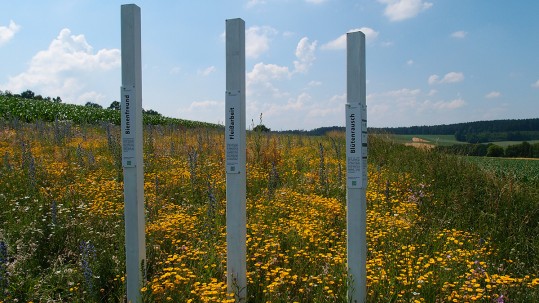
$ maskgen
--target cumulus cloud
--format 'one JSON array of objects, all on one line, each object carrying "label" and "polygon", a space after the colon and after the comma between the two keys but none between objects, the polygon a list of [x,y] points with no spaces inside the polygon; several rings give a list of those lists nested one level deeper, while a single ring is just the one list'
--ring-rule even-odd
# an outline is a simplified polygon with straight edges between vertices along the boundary
[{"label": "cumulus cloud", "polygon": [[207,76],[216,71],[216,70],[215,66],[211,66],[201,70],[198,70],[197,74],[203,76]]},{"label": "cumulus cloud", "polygon": [[537,82],[531,84],[532,87],[539,88],[539,80],[535,81]]},{"label": "cumulus cloud", "polygon": [[315,59],[315,52],[317,45],[317,40],[311,43],[307,37],[303,37],[299,42],[296,48],[295,54],[297,59],[294,62],[294,67],[296,72],[304,73],[308,71],[309,67],[311,66]]},{"label": "cumulus cloud", "polygon": [[384,15],[389,18],[390,21],[400,21],[412,18],[416,16],[421,12],[426,10],[432,7],[433,3],[422,0],[379,0],[377,1],[387,6],[384,11]]},{"label": "cumulus cloud", "polygon": [[463,110],[467,106],[467,102],[460,96],[452,99],[443,99],[435,90],[425,91],[414,88],[399,88],[401,89],[371,93],[367,97],[369,124],[373,126],[396,126],[417,125],[419,120],[423,124],[429,124],[433,125],[445,123],[453,123],[461,117]]},{"label": "cumulus cloud", "polygon": [[451,37],[459,39],[462,39],[466,37],[467,36],[467,32],[463,31],[456,31],[451,34]]},{"label": "cumulus cloud", "polygon": [[203,101],[198,101],[192,102],[188,108],[186,110],[187,112],[191,112],[203,109],[212,108],[217,108],[218,106],[223,104],[225,102],[220,101],[210,100],[205,100]]},{"label": "cumulus cloud", "polygon": [[61,30],[59,34],[50,44],[48,49],[40,51],[31,59],[28,69],[20,74],[10,78],[7,84],[3,85],[6,89],[17,92],[27,89],[37,90],[42,94],[52,96],[60,96],[64,99],[79,103],[87,101],[103,101],[94,99],[103,97],[100,93],[84,91],[86,80],[92,77],[99,77],[99,73],[120,67],[120,49],[102,49],[95,52],[90,44],[86,40],[84,35],[72,35],[70,30],[66,28]]},{"label": "cumulus cloud", "polygon": [[246,50],[245,50],[247,58],[258,58],[262,53],[266,52],[269,48],[271,37],[275,36],[278,32],[274,28],[267,26],[259,27],[261,26],[254,26],[246,29]]},{"label": "cumulus cloud", "polygon": [[305,0],[306,3],[316,4],[320,4],[325,2],[328,0]]},{"label": "cumulus cloud", "polygon": [[285,113],[290,114],[290,111],[298,111],[302,110],[306,102],[309,102],[312,98],[308,93],[304,92],[297,96],[288,98],[287,102],[283,104],[284,103],[271,102],[264,105],[265,109],[263,110],[266,117],[278,117]]},{"label": "cumulus cloud", "polygon": [[[329,50],[341,50],[346,48],[346,34],[343,34],[337,38],[321,46],[322,49]],[[370,42],[377,38],[379,32],[378,32],[371,28],[367,27],[361,27],[363,28],[349,30],[349,34],[351,32],[360,31],[364,33],[367,42]]]},{"label": "cumulus cloud", "polygon": [[309,82],[308,85],[310,87],[314,87],[322,85],[322,82],[321,81],[313,80]]},{"label": "cumulus cloud", "polygon": [[279,88],[277,83],[282,80],[289,79],[295,74],[300,73],[306,73],[312,65],[316,58],[315,53],[317,46],[317,41],[311,42],[307,37],[303,37],[298,43],[295,52],[296,60],[293,61],[293,68],[275,64],[267,64],[263,62],[260,62],[254,65],[252,70],[248,72],[246,76],[247,92],[249,96],[255,96],[264,99],[268,97],[279,98],[284,98],[289,96],[289,93],[283,91]]},{"label": "cumulus cloud", "polygon": [[281,91],[274,83],[281,80],[290,78],[292,74],[287,66],[282,66],[274,64],[267,64],[260,62],[255,65],[251,71],[247,73],[246,78],[247,92],[248,96],[255,97],[255,99],[259,97],[264,98],[268,98],[268,97],[280,99],[288,96],[288,93]]},{"label": "cumulus cloud", "polygon": [[218,123],[223,123],[224,111],[224,100],[204,100],[191,102],[188,106],[182,106],[176,109],[177,115],[186,119],[194,120],[199,121],[210,121],[214,123],[217,119]]},{"label": "cumulus cloud", "polygon": [[246,77],[248,83],[252,83],[265,82],[272,80],[277,80],[285,78],[289,78],[291,74],[288,67],[284,66],[280,66],[275,64],[264,64],[263,62],[259,62],[254,66],[252,71],[248,72]]},{"label": "cumulus cloud", "polygon": [[18,25],[12,20],[10,20],[10,22],[8,26],[0,26],[0,46],[1,46],[11,40],[20,29],[21,27]]},{"label": "cumulus cloud", "polygon": [[435,84],[450,83],[455,83],[460,82],[464,80],[464,74],[460,72],[449,72],[442,78],[435,74],[431,75],[428,79],[428,83],[431,85]]},{"label": "cumulus cloud", "polygon": [[501,96],[501,93],[497,91],[492,91],[485,95],[485,98],[490,99],[497,98]]},{"label": "cumulus cloud", "polygon": [[248,7],[246,8],[251,8],[258,5],[264,4],[267,2],[264,0],[248,0],[246,6]]},{"label": "cumulus cloud", "polygon": [[435,84],[439,82],[439,76],[435,74],[430,76],[429,75],[428,82],[430,85]]},{"label": "cumulus cloud", "polygon": [[175,66],[173,67],[169,70],[169,74],[174,75],[176,75],[180,73],[181,72],[181,68],[179,66]]},{"label": "cumulus cloud", "polygon": [[464,106],[467,103],[462,99],[460,98],[449,101],[433,101],[427,100],[423,102],[419,107],[423,110],[431,109],[438,110],[453,110]]}]

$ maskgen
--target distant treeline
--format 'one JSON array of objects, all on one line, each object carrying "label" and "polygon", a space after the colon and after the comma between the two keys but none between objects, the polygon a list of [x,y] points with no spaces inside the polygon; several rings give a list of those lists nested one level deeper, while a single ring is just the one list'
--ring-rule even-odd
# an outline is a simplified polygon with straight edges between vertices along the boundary
[{"label": "distant treeline", "polygon": [[519,144],[510,145],[505,148],[495,144],[458,144],[450,146],[437,146],[436,150],[446,153],[469,156],[505,157],[516,158],[539,158],[539,143],[529,144],[531,143],[525,141]]},{"label": "distant treeline", "polygon": [[345,131],[345,127],[339,126],[333,126],[329,127],[322,127],[311,130],[293,130],[277,131],[278,133],[293,134],[303,135],[314,136],[320,136],[324,135],[328,132],[333,131],[339,131],[343,132]]},{"label": "distant treeline", "polygon": [[539,140],[539,118],[533,118],[531,119],[497,120],[487,121],[481,121],[443,125],[425,126],[400,127],[390,128],[371,128],[370,130],[376,132],[383,132],[401,135],[454,135],[457,141],[472,143],[479,143],[503,141],[516,141]]}]

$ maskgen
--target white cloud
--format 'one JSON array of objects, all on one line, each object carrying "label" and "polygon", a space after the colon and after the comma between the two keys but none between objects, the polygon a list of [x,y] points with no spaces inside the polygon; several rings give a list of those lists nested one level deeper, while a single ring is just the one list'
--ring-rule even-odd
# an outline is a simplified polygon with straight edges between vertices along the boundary
[{"label": "white cloud", "polygon": [[181,69],[179,66],[174,66],[176,67],[172,67],[169,72],[169,74],[174,75],[176,75],[180,73]]},{"label": "white cloud", "polygon": [[432,125],[453,122],[460,113],[459,110],[466,106],[466,101],[459,97],[452,100],[446,100],[435,97],[436,92],[432,90],[424,93],[421,89],[408,88],[402,88],[400,89],[382,92],[372,93],[367,96],[369,124],[375,126],[396,126],[417,125],[418,121]]},{"label": "white cloud", "polygon": [[6,43],[11,40],[20,29],[21,27],[18,25],[12,20],[10,20],[10,22],[8,26],[0,26],[0,46]]},{"label": "white cloud", "polygon": [[254,26],[246,29],[246,58],[258,58],[262,53],[266,52],[269,48],[269,44],[272,36],[276,35],[278,32],[274,28],[267,26],[260,27],[258,26]]},{"label": "white cloud", "polygon": [[310,87],[314,87],[322,85],[322,82],[320,81],[313,80],[309,82],[308,85]]},{"label": "white cloud", "polygon": [[464,74],[460,72],[450,72],[445,75],[440,82],[441,83],[453,83],[460,82],[464,80]]},{"label": "white cloud", "polygon": [[426,10],[433,6],[433,3],[422,0],[378,0],[378,2],[386,5],[384,12],[385,16],[389,18],[390,21],[401,21],[407,19],[412,18],[416,16],[421,12]]},{"label": "white cloud", "polygon": [[434,84],[449,83],[455,83],[460,82],[464,80],[464,74],[460,72],[448,72],[441,80],[439,76],[434,74],[434,75],[429,76],[428,81],[430,85]]},{"label": "white cloud", "polygon": [[277,80],[285,78],[289,78],[291,74],[288,67],[284,66],[281,66],[273,64],[265,64],[262,62],[255,64],[252,71],[247,73],[246,77],[247,79],[247,83],[251,83],[266,82],[272,80]]},{"label": "white cloud", "polygon": [[48,49],[40,51],[32,58],[26,71],[9,78],[8,83],[4,85],[5,89],[17,92],[30,89],[47,96],[60,96],[65,100],[72,102],[81,103],[87,101],[87,96],[98,98],[91,101],[95,102],[104,97],[100,93],[84,91],[88,79],[99,77],[100,73],[115,69],[120,66],[120,49],[104,49],[94,52],[92,46],[87,43],[84,35],[72,35],[70,30],[66,28],[61,30],[59,34],[50,44]]},{"label": "white cloud", "polygon": [[295,53],[297,60],[294,61],[295,72],[306,73],[312,64],[316,58],[315,55],[316,45],[317,47],[317,41],[310,43],[308,38],[304,36],[299,42],[296,49]]},{"label": "white cloud", "polygon": [[216,70],[215,66],[211,66],[202,70],[198,70],[197,74],[203,76],[207,76],[216,71]]},{"label": "white cloud", "polygon": [[497,98],[501,96],[501,93],[497,91],[492,91],[485,95],[485,98],[490,99]]},{"label": "white cloud", "polygon": [[539,88],[539,80],[537,80],[534,84],[533,82],[531,86],[537,88]]},{"label": "white cloud", "polygon": [[453,110],[462,107],[466,105],[466,102],[462,99],[460,98],[449,101],[437,101],[433,102],[429,100],[424,101],[420,106],[421,111],[422,110],[427,110],[431,109],[438,110]]},{"label": "white cloud", "polygon": [[188,111],[190,112],[202,109],[212,108],[216,108],[223,103],[222,101],[206,100],[202,101],[196,101],[191,103],[187,110]]},{"label": "white cloud", "polygon": [[203,100],[201,101],[196,101],[192,102],[189,106],[182,106],[176,109],[177,115],[185,119],[193,120],[198,121],[208,121],[214,123],[217,121],[217,123],[222,123],[224,115],[224,100]]},{"label": "white cloud", "polygon": [[264,4],[267,2],[264,0],[248,0],[246,6],[248,7],[246,8],[251,8],[258,5]]},{"label": "white cloud", "polygon": [[430,76],[429,75],[428,82],[431,85],[439,82],[439,76],[435,74]]},{"label": "white cloud", "polygon": [[248,72],[246,76],[247,94],[251,97],[255,97],[254,102],[259,98],[275,98],[280,99],[288,96],[288,93],[282,91],[273,84],[277,81],[290,78],[292,74],[288,67],[271,64],[265,64],[261,61],[253,67],[252,71]]},{"label": "white cloud", "polygon": [[461,39],[465,38],[467,36],[467,32],[463,31],[456,31],[451,34],[451,37]]},{"label": "white cloud", "polygon": [[409,59],[406,63],[407,65],[412,66],[414,63],[415,62],[411,59]]},{"label": "white cloud", "polygon": [[305,2],[313,4],[320,4],[325,2],[328,0],[305,0]]},{"label": "white cloud", "polygon": [[[345,49],[346,47],[346,34],[344,34],[333,40],[321,46],[322,49],[327,50],[338,50]],[[365,35],[366,41],[369,42],[373,41],[378,36],[379,32],[376,31],[371,28],[367,27],[363,27],[358,29],[353,29],[347,32],[352,32],[359,31],[363,32]]]}]

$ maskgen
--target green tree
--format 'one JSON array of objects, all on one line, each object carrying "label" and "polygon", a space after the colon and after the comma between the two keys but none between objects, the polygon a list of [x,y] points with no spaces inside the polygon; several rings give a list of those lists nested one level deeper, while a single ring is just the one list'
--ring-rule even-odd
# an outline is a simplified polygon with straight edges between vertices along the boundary
[{"label": "green tree", "polygon": [[260,124],[256,126],[253,129],[253,131],[258,132],[270,132],[271,130],[271,129],[262,124]]},{"label": "green tree", "polygon": [[143,113],[149,115],[161,116],[161,114],[154,110],[150,109],[151,110],[143,110]]},{"label": "green tree", "polygon": [[488,146],[486,157],[503,157],[504,155],[504,151],[503,147],[500,146],[495,144],[492,144]]},{"label": "green tree", "polygon": [[95,108],[102,109],[102,106],[96,103],[95,103],[88,101],[85,105],[86,107],[90,107]]},{"label": "green tree", "polygon": [[120,110],[120,102],[118,101],[113,101],[108,108],[108,109],[119,110]]},{"label": "green tree", "polygon": [[34,99],[35,95],[35,93],[34,92],[30,90],[27,90],[23,92],[19,95],[23,98],[28,99]]}]

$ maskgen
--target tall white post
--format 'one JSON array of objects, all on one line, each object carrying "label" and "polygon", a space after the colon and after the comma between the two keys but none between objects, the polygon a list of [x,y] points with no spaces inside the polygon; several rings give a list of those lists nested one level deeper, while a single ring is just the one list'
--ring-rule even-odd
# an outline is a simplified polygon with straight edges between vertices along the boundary
[{"label": "tall white post", "polygon": [[347,166],[347,263],[349,280],[348,297],[351,303],[366,303],[366,255],[367,251],[366,240],[366,198],[367,176],[367,136],[365,58],[365,35],[359,31],[347,34],[347,93],[346,116],[346,144]]},{"label": "tall white post", "polygon": [[227,278],[228,292],[236,293],[236,302],[246,302],[247,290],[246,267],[246,110],[245,102],[246,96],[245,63],[245,22],[241,19],[226,20],[226,78],[225,111],[226,189],[226,223],[227,257]]},{"label": "tall white post", "polygon": [[127,284],[127,302],[134,303],[142,302],[140,290],[145,276],[146,261],[145,236],[143,153],[142,101],[141,76],[141,17],[140,8],[133,4],[121,5],[121,53],[122,73],[121,106],[122,161],[124,180],[124,200],[126,262]]}]

